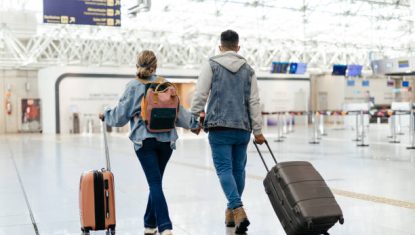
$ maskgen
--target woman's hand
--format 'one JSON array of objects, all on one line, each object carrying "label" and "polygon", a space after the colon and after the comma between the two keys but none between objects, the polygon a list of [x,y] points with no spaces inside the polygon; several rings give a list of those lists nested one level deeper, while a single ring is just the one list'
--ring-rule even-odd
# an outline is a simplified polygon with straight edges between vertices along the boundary
[{"label": "woman's hand", "polygon": [[199,134],[201,130],[200,126],[199,128],[195,129],[191,129],[191,132],[197,135],[199,135]]},{"label": "woman's hand", "polygon": [[103,121],[105,121],[105,115],[103,113],[99,113],[99,115],[98,115],[100,120]]}]

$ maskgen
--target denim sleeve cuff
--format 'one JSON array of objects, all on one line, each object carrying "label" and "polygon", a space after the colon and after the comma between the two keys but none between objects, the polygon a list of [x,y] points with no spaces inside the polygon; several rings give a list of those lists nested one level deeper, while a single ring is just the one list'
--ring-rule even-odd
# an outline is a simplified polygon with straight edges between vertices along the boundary
[{"label": "denim sleeve cuff", "polygon": [[255,136],[258,135],[262,134],[262,130],[261,129],[259,130],[254,130],[253,133]]}]

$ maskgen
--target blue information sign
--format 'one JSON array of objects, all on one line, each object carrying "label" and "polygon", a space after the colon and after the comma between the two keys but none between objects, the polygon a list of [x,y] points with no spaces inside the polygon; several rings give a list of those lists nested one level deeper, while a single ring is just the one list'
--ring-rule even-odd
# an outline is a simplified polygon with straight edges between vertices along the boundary
[{"label": "blue information sign", "polygon": [[121,0],[44,0],[43,23],[71,24],[94,25],[107,26],[121,26]]},{"label": "blue information sign", "polygon": [[347,80],[347,86],[350,87],[354,87],[355,85],[355,80]]},{"label": "blue information sign", "polygon": [[362,86],[365,87],[369,87],[370,82],[368,81],[370,80],[362,80]]}]

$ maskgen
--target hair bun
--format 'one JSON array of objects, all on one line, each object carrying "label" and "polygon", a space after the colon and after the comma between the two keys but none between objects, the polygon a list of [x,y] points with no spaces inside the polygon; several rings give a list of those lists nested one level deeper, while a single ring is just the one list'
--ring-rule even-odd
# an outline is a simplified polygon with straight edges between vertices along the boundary
[{"label": "hair bun", "polygon": [[147,78],[153,75],[156,70],[157,66],[157,59],[153,51],[148,50],[144,50],[138,55],[137,60],[137,76],[140,78]]}]

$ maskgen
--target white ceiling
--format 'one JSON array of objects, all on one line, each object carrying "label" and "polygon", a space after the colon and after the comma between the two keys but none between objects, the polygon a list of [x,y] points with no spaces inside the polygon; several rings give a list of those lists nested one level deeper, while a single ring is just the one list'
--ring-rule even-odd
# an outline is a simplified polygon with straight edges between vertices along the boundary
[{"label": "white ceiling", "polygon": [[[151,11],[140,13],[134,18],[127,17],[127,8],[137,2],[133,0],[122,0],[123,8],[123,27],[137,29],[144,29],[152,31],[164,31],[190,38],[206,34],[218,35],[222,31],[229,28],[234,29],[240,33],[242,38],[249,38],[254,37],[276,39],[311,40],[372,45],[386,45],[397,44],[405,46],[414,38],[414,14],[411,13],[410,0],[291,0],[287,1],[279,0],[179,0],[153,0]],[[0,9],[4,10],[13,9],[34,11],[38,13],[38,20],[41,24],[42,0],[0,0]]]},{"label": "white ceiling", "polygon": [[252,1],[230,0],[161,0],[153,2],[151,11],[147,13],[140,13],[136,18],[123,21],[126,27],[139,28],[160,31],[167,31],[187,37],[198,37],[202,34],[210,34],[217,35],[222,31],[229,28],[234,29],[240,33],[242,38],[261,38],[332,42],[358,44],[365,45],[369,47],[397,45],[401,47],[407,47],[409,42],[414,39],[414,16],[411,12],[408,1],[375,0],[371,1],[345,0],[307,0],[292,0],[288,1],[274,0]]},{"label": "white ceiling", "polygon": [[[147,12],[141,12],[135,17],[128,16],[127,8],[135,4],[137,0],[122,0],[122,28],[101,27],[42,25],[42,0],[0,0],[0,21],[7,17],[7,11],[15,10],[20,11],[30,11],[36,13],[38,23],[36,40],[49,37],[51,32],[61,28],[59,35],[65,37],[67,33],[69,38],[74,35],[81,39],[93,39],[100,34],[100,39],[117,42],[129,39],[130,34],[132,40],[138,39],[148,42],[154,42],[167,49],[172,45],[183,45],[184,51],[189,44],[193,47],[214,47],[218,44],[219,34],[226,29],[234,29],[240,34],[242,47],[249,48],[250,53],[266,48],[270,52],[262,52],[271,55],[273,50],[278,51],[279,59],[283,58],[281,51],[287,50],[288,58],[309,62],[313,59],[316,65],[319,59],[329,57],[326,62],[356,62],[368,65],[373,54],[378,54],[382,57],[407,56],[414,53],[415,37],[414,28],[415,14],[415,0],[256,0],[173,0],[153,0],[151,10]],[[260,66],[268,66],[269,59],[259,63]],[[348,59],[350,55],[359,54],[355,59]],[[196,58],[195,63],[201,59]],[[193,55],[189,55],[191,61]],[[338,50],[342,53],[337,55]],[[307,56],[309,52],[313,54]]]}]

